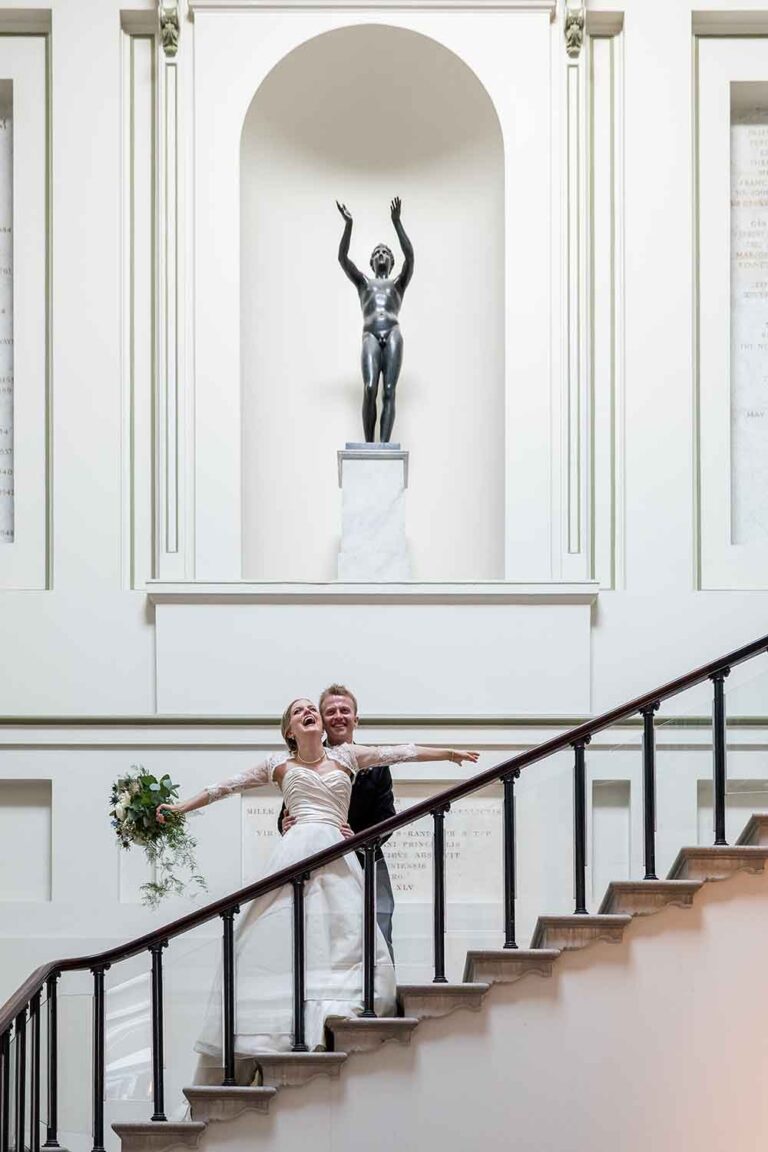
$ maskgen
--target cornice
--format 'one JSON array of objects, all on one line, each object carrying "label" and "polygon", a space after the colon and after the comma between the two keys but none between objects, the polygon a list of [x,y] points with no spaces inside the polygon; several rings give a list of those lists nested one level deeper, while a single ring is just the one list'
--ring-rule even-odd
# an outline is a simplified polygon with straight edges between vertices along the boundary
[{"label": "cornice", "polygon": [[331,12],[348,11],[454,11],[458,12],[511,11],[548,12],[551,21],[555,19],[557,8],[557,0],[189,0],[188,9],[192,17],[197,12],[217,12],[312,11],[323,10]]},{"label": "cornice", "polygon": [[374,606],[385,603],[462,604],[593,604],[597,599],[600,585],[592,581],[560,583],[521,583],[501,581],[475,582],[333,583],[272,583],[268,582],[196,583],[168,583],[159,581],[147,583],[146,592],[150,603],[156,605],[181,604],[252,604],[275,603],[306,604],[354,603]]},{"label": "cornice", "polygon": [[755,7],[749,8],[746,4],[743,10],[728,10],[720,3],[711,8],[696,9],[691,12],[692,33],[696,36],[716,36],[720,37],[733,36],[765,36],[768,32],[768,13],[762,0],[756,0]]}]

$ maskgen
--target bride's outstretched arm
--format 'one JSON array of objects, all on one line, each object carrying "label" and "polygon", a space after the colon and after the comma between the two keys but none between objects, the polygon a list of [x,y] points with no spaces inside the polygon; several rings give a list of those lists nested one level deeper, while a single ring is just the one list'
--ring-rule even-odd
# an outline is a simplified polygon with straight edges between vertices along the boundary
[{"label": "bride's outstretched arm", "polygon": [[275,761],[271,757],[258,765],[217,784],[210,785],[187,800],[172,804],[162,804],[158,806],[156,816],[159,823],[165,823],[165,813],[176,814],[183,814],[193,811],[230,795],[267,784],[271,779]]},{"label": "bride's outstretched arm", "polygon": [[364,746],[356,744],[352,746],[359,770],[364,770],[381,765],[389,765],[401,762],[449,761],[460,765],[465,761],[476,763],[480,754],[474,751],[410,744],[382,746]]},{"label": "bride's outstretched arm", "polygon": [[187,800],[178,802],[173,804],[165,803],[159,805],[156,810],[156,820],[161,824],[166,822],[166,815],[175,815],[184,814],[205,806],[211,802],[208,793],[207,788]]}]

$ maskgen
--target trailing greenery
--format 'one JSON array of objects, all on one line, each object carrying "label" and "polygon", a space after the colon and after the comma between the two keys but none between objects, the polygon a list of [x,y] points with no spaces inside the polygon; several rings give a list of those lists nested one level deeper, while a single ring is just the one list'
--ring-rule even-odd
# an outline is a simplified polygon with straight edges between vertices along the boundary
[{"label": "trailing greenery", "polygon": [[142,902],[155,909],[166,896],[184,894],[189,885],[202,890],[208,889],[205,880],[196,870],[195,850],[198,842],[187,831],[185,814],[166,813],[163,824],[157,820],[157,806],[164,803],[173,803],[178,797],[179,788],[167,774],[159,779],[145,771],[141,765],[131,765],[131,772],[117,779],[111,789],[109,814],[120,846],[127,850],[135,844],[143,847],[147,858],[154,868],[155,879],[141,886]]}]

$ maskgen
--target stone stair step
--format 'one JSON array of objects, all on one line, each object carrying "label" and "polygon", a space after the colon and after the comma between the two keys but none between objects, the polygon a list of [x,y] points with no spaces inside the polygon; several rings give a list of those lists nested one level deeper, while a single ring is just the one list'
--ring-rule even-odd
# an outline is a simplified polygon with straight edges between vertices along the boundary
[{"label": "stone stair step", "polygon": [[717,846],[686,847],[681,849],[669,872],[669,879],[689,879],[703,881],[711,881],[727,879],[740,870],[756,873],[764,871],[766,859],[768,859],[768,847],[745,845]]},{"label": "stone stair step", "polygon": [[[237,1056],[235,1060],[235,1081],[237,1087],[248,1087],[252,1086],[257,1070],[255,1058]],[[217,1065],[213,1063],[197,1068],[197,1078],[193,1087],[203,1086],[218,1087],[222,1086],[225,1074],[223,1065]]]},{"label": "stone stair step", "polygon": [[327,1023],[327,1028],[333,1036],[335,1051],[341,1050],[346,1053],[370,1051],[388,1041],[395,1041],[405,1045],[410,1043],[411,1035],[418,1023],[418,1019],[405,1017],[378,1018],[353,1017],[346,1019],[337,1019]]},{"label": "stone stair step", "polygon": [[513,983],[530,974],[546,977],[551,976],[553,963],[560,956],[560,950],[551,948],[474,950],[467,952],[464,973],[464,980],[469,983],[476,981],[483,981],[489,983]]},{"label": "stone stair step", "polygon": [[264,1053],[255,1057],[255,1063],[261,1074],[261,1081],[264,1086],[275,1089],[285,1087],[300,1086],[321,1075],[338,1078],[341,1067],[348,1057],[345,1051],[332,1052],[288,1053]]},{"label": "stone stair step", "polygon": [[574,915],[552,915],[539,917],[531,943],[531,948],[556,948],[562,951],[577,950],[598,942],[617,943],[621,941],[624,929],[631,923],[632,917],[628,915],[582,914]]},{"label": "stone stair step", "polygon": [[742,832],[736,840],[736,845],[755,846],[768,846],[768,814],[753,814],[750,818]]},{"label": "stone stair step", "polygon": [[275,1087],[209,1086],[196,1085],[182,1090],[190,1105],[192,1119],[206,1124],[212,1121],[232,1120],[247,1110],[266,1114],[274,1097],[277,1093]]},{"label": "stone stair step", "polygon": [[162,1152],[177,1147],[195,1148],[207,1124],[200,1121],[149,1121],[147,1122],[122,1122],[113,1124],[112,1129],[121,1141],[122,1152]]},{"label": "stone stair step", "polygon": [[402,985],[398,987],[398,997],[405,1017],[422,1019],[440,1017],[459,1009],[479,1010],[484,996],[489,987],[488,983],[466,982],[460,984],[434,983],[411,985]]},{"label": "stone stair step", "polygon": [[627,914],[632,916],[653,914],[668,906],[691,907],[694,897],[701,887],[701,880],[656,880],[620,881],[611,883],[599,908],[599,914]]}]

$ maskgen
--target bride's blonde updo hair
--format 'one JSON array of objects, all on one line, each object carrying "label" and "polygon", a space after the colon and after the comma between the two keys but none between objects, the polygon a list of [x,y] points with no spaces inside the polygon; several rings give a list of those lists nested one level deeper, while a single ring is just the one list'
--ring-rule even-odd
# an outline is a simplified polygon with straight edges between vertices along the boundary
[{"label": "bride's blonde updo hair", "polygon": [[297,743],[294,737],[287,734],[291,723],[291,711],[295,703],[300,700],[310,698],[300,697],[293,699],[286,708],[282,716],[281,723],[281,734],[287,746],[292,753],[296,752],[298,747]]}]

